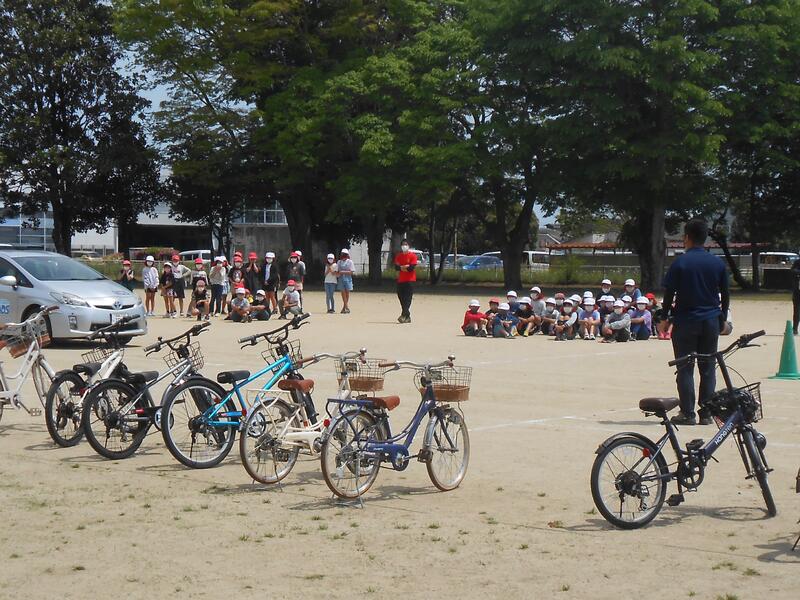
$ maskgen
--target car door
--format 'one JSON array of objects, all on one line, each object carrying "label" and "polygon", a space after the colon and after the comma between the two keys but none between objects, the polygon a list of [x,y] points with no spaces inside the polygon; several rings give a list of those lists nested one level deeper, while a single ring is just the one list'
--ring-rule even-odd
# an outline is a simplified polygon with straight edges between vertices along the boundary
[{"label": "car door", "polygon": [[[9,286],[0,285],[0,323],[19,322],[19,297],[18,286],[16,289]],[[11,275],[18,278],[18,270],[6,259],[0,258],[0,277]]]}]

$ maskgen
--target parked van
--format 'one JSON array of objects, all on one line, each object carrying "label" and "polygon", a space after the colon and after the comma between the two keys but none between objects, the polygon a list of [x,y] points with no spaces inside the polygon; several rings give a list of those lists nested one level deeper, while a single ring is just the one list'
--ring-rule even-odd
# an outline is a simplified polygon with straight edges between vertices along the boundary
[{"label": "parked van", "polygon": [[[550,253],[543,251],[538,251],[526,250],[522,252],[522,266],[535,270],[547,270],[549,267]],[[491,256],[500,259],[502,258],[501,253],[502,252],[495,251],[483,253],[482,256]]]},{"label": "parked van", "polygon": [[201,258],[206,265],[210,264],[212,256],[211,250],[191,250],[187,251],[179,252],[180,260],[183,262],[194,262],[197,258]]}]

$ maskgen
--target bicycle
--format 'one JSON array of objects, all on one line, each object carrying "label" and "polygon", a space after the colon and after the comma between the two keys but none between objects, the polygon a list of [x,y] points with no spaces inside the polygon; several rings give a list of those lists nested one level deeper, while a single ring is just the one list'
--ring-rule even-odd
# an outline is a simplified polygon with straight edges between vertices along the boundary
[{"label": "bicycle", "polygon": [[[300,451],[312,456],[318,455],[321,449],[323,432],[330,420],[317,420],[310,394],[314,381],[307,379],[299,380],[287,379],[277,383],[280,389],[291,394],[289,402],[272,391],[258,390],[240,435],[240,455],[244,468],[253,480],[265,484],[278,483],[288,475],[295,465]],[[379,360],[365,358],[366,348],[359,351],[338,355],[322,353],[294,362],[294,368],[300,368],[329,358],[336,360],[339,387],[336,400],[344,400],[350,398],[352,391],[360,391],[359,387],[368,387],[367,391],[375,391],[375,381],[383,379],[383,370],[378,366]],[[307,388],[309,392],[302,392],[301,387]]]},{"label": "bicycle", "polygon": [[46,394],[45,411],[45,421],[49,434],[55,443],[63,447],[70,447],[78,444],[83,436],[83,430],[81,426],[81,414],[83,399],[90,388],[97,382],[119,374],[124,353],[118,334],[122,326],[139,318],[135,316],[125,316],[112,324],[94,331],[85,339],[92,341],[102,338],[105,345],[82,354],[83,363],[74,365],[72,369],[58,372]]},{"label": "bicycle", "polygon": [[[121,459],[130,457],[141,445],[151,426],[163,430],[162,406],[154,404],[149,390],[166,378],[173,377],[162,395],[162,405],[166,396],[176,387],[188,381],[200,380],[214,386],[212,381],[203,378],[200,372],[203,366],[203,357],[198,344],[190,339],[201,334],[211,323],[205,322],[194,326],[182,334],[167,340],[161,339],[143,349],[148,356],[167,347],[171,351],[163,357],[168,369],[161,375],[157,370],[133,373],[122,367],[118,376],[106,379],[93,386],[86,395],[82,412],[82,426],[88,442],[97,453],[109,459]],[[171,427],[171,421],[165,421]]]},{"label": "bicycle", "polygon": [[[747,479],[755,478],[759,483],[769,516],[775,516],[777,512],[767,479],[770,470],[764,454],[767,439],[752,426],[763,416],[759,382],[735,388],[725,359],[741,348],[753,347],[752,340],[765,334],[763,330],[755,333],[742,335],[726,349],[709,354],[692,353],[668,362],[669,366],[680,366],[696,360],[714,360],[720,369],[726,387],[700,403],[700,407],[714,418],[719,430],[708,442],[698,439],[687,442],[685,451],[681,448],[676,434],[677,428],[667,417],[667,413],[679,405],[679,398],[643,398],[638,406],[647,416],[656,415],[667,432],[656,442],[637,432],[626,432],[613,435],[599,445],[591,474],[591,489],[594,503],[604,518],[617,527],[625,529],[639,528],[650,522],[660,511],[665,502],[667,484],[674,479],[679,491],[666,499],[668,506],[677,506],[684,501],[684,491],[696,491],[703,482],[706,465],[732,432],[747,473]],[[669,466],[664,455],[664,448],[669,441],[677,460]]]},{"label": "bicycle", "polygon": [[[55,371],[45,359],[42,349],[49,344],[50,339],[47,327],[46,315],[57,310],[57,305],[44,308],[21,323],[7,323],[0,329],[3,345],[8,348],[9,352],[14,359],[24,356],[22,365],[16,374],[7,376],[0,360],[0,420],[6,405],[18,410],[23,409],[31,416],[41,416],[42,409],[35,407],[28,408],[21,399],[20,393],[29,376],[33,379],[34,387],[40,402],[44,409],[47,391],[56,375]],[[9,385],[10,380],[16,382],[12,390]]]},{"label": "bicycle", "polygon": [[[163,417],[169,419],[170,427],[161,429],[164,441],[171,454],[180,462],[189,468],[208,468],[216,466],[228,455],[234,444],[236,433],[249,407],[242,391],[247,385],[267,374],[273,373],[262,389],[269,389],[286,374],[295,371],[294,360],[300,360],[298,343],[287,344],[289,328],[299,329],[310,315],[306,313],[298,316],[273,331],[244,337],[238,340],[242,348],[256,345],[262,338],[277,348],[271,356],[266,352],[261,354],[268,364],[253,375],[247,370],[225,371],[217,374],[216,383],[206,379],[188,381],[170,390],[163,400]],[[299,391],[306,392],[310,390],[305,388],[308,384],[299,384]],[[218,384],[230,384],[232,388],[228,392]]]},{"label": "bicycle", "polygon": [[[321,451],[321,464],[324,480],[333,494],[344,499],[360,498],[375,483],[382,462],[388,462],[395,471],[404,471],[412,458],[425,463],[432,483],[441,491],[449,491],[458,487],[465,477],[469,459],[470,446],[468,432],[461,410],[450,406],[450,402],[458,403],[468,400],[472,368],[453,366],[454,356],[449,356],[447,360],[436,364],[423,364],[406,361],[385,362],[380,365],[390,371],[402,368],[416,369],[415,381],[421,394],[421,400],[414,415],[401,432],[392,436],[389,421],[389,412],[401,404],[398,396],[346,399],[331,399],[328,404],[339,404],[341,414],[335,417],[328,412],[332,420],[326,432]],[[425,431],[422,447],[417,455],[411,456],[409,449],[426,414],[429,419]]]}]

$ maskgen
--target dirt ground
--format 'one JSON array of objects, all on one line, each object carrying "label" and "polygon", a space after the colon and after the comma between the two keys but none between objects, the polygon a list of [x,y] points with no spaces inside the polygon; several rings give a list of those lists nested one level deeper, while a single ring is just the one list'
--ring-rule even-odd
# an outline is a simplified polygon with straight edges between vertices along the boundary
[{"label": "dirt ground", "polygon": [[[393,294],[354,294],[351,315],[325,315],[323,294],[308,292],[305,303],[312,313],[311,324],[299,332],[305,355],[317,351],[340,352],[366,346],[371,357],[435,361],[455,353],[458,364],[474,366],[471,400],[462,405],[470,428],[471,458],[466,479],[458,490],[443,494],[432,487],[423,464],[412,462],[405,472],[383,470],[361,508],[332,501],[315,458],[305,457],[281,488],[252,485],[238,459],[238,445],[221,467],[196,472],[180,466],[167,451],[159,433],[151,433],[135,456],[115,463],[96,456],[86,442],[65,450],[52,445],[42,419],[6,409],[0,427],[0,588],[1,598],[125,598],[220,597],[325,598],[405,596],[415,598],[630,598],[658,596],[709,598],[798,598],[800,554],[789,551],[800,526],[800,497],[793,492],[800,459],[800,382],[765,379],[776,371],[789,303],[734,300],[736,334],[766,328],[762,347],[739,352],[731,362],[749,381],[762,379],[765,419],[757,426],[768,438],[767,456],[775,470],[769,478],[780,514],[768,520],[758,487],[746,479],[733,440],[727,442],[707,471],[705,484],[680,507],[666,507],[648,527],[635,531],[614,530],[595,512],[588,479],[598,443],[615,432],[633,430],[658,438],[661,428],[636,408],[640,396],[675,394],[669,343],[655,340],[625,344],[557,343],[542,337],[511,340],[464,338],[458,328],[468,296],[417,295],[411,325],[397,325],[398,304]],[[201,339],[208,376],[227,368],[259,368],[261,346],[240,351],[234,338],[267,329],[274,324],[216,322]],[[132,370],[164,368],[160,359],[143,357],[142,347],[160,335],[171,336],[192,325],[191,320],[150,319],[150,333],[126,349],[126,362]],[[418,399],[408,370],[387,375],[386,391],[400,394],[404,402],[391,416],[396,430],[413,414]],[[310,366],[303,375],[315,379],[317,406],[337,387],[332,363]],[[48,348],[46,357],[60,369],[79,361],[80,346]],[[714,427],[683,427],[682,440],[712,436]],[[16,362],[3,352],[4,368],[12,370]],[[32,386],[25,397],[35,403]]]}]

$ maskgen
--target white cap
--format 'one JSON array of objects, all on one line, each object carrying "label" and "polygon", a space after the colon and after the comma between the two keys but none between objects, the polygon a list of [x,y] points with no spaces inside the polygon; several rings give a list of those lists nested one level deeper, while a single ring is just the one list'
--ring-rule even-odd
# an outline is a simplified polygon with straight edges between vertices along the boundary
[{"label": "white cap", "polygon": [[624,295],[619,299],[627,303],[631,303],[632,302],[632,298],[628,295]]},{"label": "white cap", "polygon": [[335,255],[331,253],[329,253],[326,258],[329,259],[335,259]]},{"label": "white cap", "polygon": [[265,296],[265,291],[261,289],[260,289],[256,291],[256,295],[259,296],[257,295]]},{"label": "white cap", "polygon": [[154,257],[151,255],[147,255],[145,260],[148,261],[154,262]]},{"label": "white cap", "polygon": [[501,310],[509,310],[510,308],[509,304],[505,302],[501,303],[500,303],[498,307]]},{"label": "white cap", "polygon": [[524,304],[531,305],[531,298],[529,297],[522,297],[519,301],[520,304]]},{"label": "white cap", "polygon": [[582,299],[584,304],[589,304],[594,305],[596,301],[594,297],[592,296],[586,296]]},{"label": "white cap", "polygon": [[594,295],[592,291],[586,290],[583,294],[583,298],[592,297],[594,297]]},{"label": "white cap", "polygon": [[577,294],[574,294],[570,296],[569,299],[573,301],[573,303],[580,303],[581,299],[581,296]]},{"label": "white cap", "polygon": [[624,284],[626,286],[634,286],[636,285],[634,280],[632,279],[627,279]]},{"label": "white cap", "polygon": [[537,286],[535,286],[531,288],[530,291],[533,292],[541,293],[541,288]]},{"label": "white cap", "polygon": [[623,307],[625,306],[625,302],[623,300],[619,299],[614,302],[614,307]]},{"label": "white cap", "polygon": [[601,285],[609,285],[609,287],[612,283],[611,280],[606,278],[601,281]]},{"label": "white cap", "polygon": [[609,295],[604,295],[599,298],[599,302],[613,301],[614,299],[614,297]]},{"label": "white cap", "polygon": [[563,304],[568,305],[574,305],[574,303],[572,299],[570,298],[566,298],[568,299],[565,299]]},{"label": "white cap", "polygon": [[471,307],[478,307],[480,306],[480,302],[476,299],[471,299],[468,306]]},{"label": "white cap", "polygon": [[294,252],[300,257],[302,257],[303,254],[301,250],[295,250]]},{"label": "white cap", "polygon": [[517,296],[517,292],[513,290],[509,290],[507,293],[507,297],[512,297],[516,298]]},{"label": "white cap", "polygon": [[347,248],[343,248],[340,253],[341,254],[345,254],[349,256],[350,254],[349,250]]},{"label": "white cap", "polygon": [[644,296],[639,296],[641,297],[637,298],[636,303],[637,305],[642,304],[649,304],[649,299]]},{"label": "white cap", "polygon": [[615,300],[614,296],[612,295],[607,295],[606,297],[606,301],[609,302],[614,302]]},{"label": "white cap", "polygon": [[235,292],[237,294],[245,294],[245,288],[241,287],[239,288],[237,288]]},{"label": "white cap", "polygon": [[274,259],[275,258],[275,254],[272,252],[268,252],[265,254],[265,258],[270,258]]},{"label": "white cap", "polygon": [[546,299],[545,303],[547,304],[551,304],[555,305],[556,303],[555,299],[552,297],[550,297]]}]

